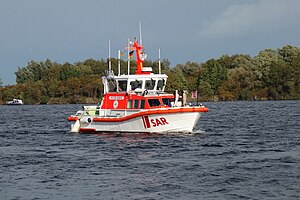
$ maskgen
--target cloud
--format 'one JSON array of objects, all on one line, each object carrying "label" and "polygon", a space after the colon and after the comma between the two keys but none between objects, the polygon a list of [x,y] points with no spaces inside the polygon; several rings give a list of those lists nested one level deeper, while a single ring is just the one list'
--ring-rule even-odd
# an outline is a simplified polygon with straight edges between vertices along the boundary
[{"label": "cloud", "polygon": [[235,5],[228,6],[224,11],[211,20],[207,20],[202,23],[200,29],[199,34],[200,38],[216,38],[239,37],[243,37],[252,34],[261,33],[259,34],[267,33],[271,33],[275,31],[280,31],[283,29],[293,28],[299,24],[299,20],[300,14],[298,9],[300,8],[300,1],[296,0],[261,0],[257,1],[252,1],[251,3],[247,3]]}]

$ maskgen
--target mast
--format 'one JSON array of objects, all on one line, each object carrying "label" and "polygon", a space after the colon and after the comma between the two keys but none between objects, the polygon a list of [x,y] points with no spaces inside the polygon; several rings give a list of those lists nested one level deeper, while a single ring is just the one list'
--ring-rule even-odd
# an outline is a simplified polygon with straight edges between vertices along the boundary
[{"label": "mast", "polygon": [[134,41],[133,46],[135,49],[136,53],[136,57],[137,65],[136,74],[143,74],[142,70],[143,66],[143,60],[141,58],[141,50],[143,50],[143,46],[139,45],[137,40],[136,39],[135,37]]}]

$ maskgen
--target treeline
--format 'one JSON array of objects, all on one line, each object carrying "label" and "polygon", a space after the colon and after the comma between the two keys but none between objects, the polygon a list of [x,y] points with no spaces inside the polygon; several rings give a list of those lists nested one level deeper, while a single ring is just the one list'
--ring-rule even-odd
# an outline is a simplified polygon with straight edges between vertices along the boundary
[{"label": "treeline", "polygon": [[[300,99],[300,48],[293,46],[287,45],[279,49],[267,49],[262,51],[256,56],[252,57],[248,55],[239,54],[230,56],[224,55],[217,59],[211,59],[203,63],[189,62],[170,67],[170,63],[167,59],[162,61],[162,72],[169,76],[165,90],[172,92],[177,89],[187,90],[189,92],[194,91],[198,91],[200,101],[229,100],[273,100]],[[26,104],[87,103],[98,103],[102,95],[103,87],[101,78],[108,65],[106,60],[99,60],[89,59],[82,62],[78,62],[73,64],[67,63],[61,64],[48,60],[39,62],[35,61],[30,61],[26,67],[19,67],[15,73],[17,85],[0,87],[0,105],[6,101],[15,98],[23,99]],[[144,66],[153,66],[154,73],[158,73],[158,61],[145,61]],[[121,74],[127,74],[127,61],[121,60]],[[117,60],[112,58],[112,68],[117,74]],[[131,75],[135,70],[135,62],[131,61]]]}]

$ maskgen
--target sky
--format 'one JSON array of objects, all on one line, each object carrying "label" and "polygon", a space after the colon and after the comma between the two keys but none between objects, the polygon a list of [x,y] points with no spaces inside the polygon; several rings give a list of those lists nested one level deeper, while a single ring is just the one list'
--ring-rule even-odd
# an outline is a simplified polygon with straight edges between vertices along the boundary
[{"label": "sky", "polygon": [[124,50],[129,38],[139,37],[139,23],[141,21],[143,45],[150,60],[158,60],[158,49],[161,49],[161,58],[170,60],[172,66],[189,62],[204,62],[212,58],[218,58],[223,55],[246,54],[253,56],[257,55],[259,51],[270,48],[275,49],[280,48],[287,44],[300,47],[300,0],[153,0],[8,0],[0,0],[0,77],[4,86],[15,84],[15,73],[19,67],[26,67],[31,60],[42,61],[47,59],[61,63],[73,63],[91,58],[96,59],[106,59],[108,55],[108,41],[111,40],[111,51],[112,57],[117,57],[117,50]]}]

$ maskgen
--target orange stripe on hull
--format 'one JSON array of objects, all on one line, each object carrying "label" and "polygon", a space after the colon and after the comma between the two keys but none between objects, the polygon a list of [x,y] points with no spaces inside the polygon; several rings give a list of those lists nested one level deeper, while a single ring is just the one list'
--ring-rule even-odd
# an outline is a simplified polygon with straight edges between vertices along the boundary
[{"label": "orange stripe on hull", "polygon": [[106,117],[97,117],[93,118],[93,121],[96,122],[121,122],[135,118],[147,115],[164,114],[184,113],[191,112],[208,112],[208,108],[204,107],[190,107],[186,108],[171,109],[157,110],[152,110],[144,111],[137,113],[132,114],[127,116],[117,118],[115,117],[110,117],[112,118]]},{"label": "orange stripe on hull", "polygon": [[66,118],[68,119],[66,120],[71,121],[77,121],[78,119],[77,115],[76,117],[72,116],[70,116]]}]

